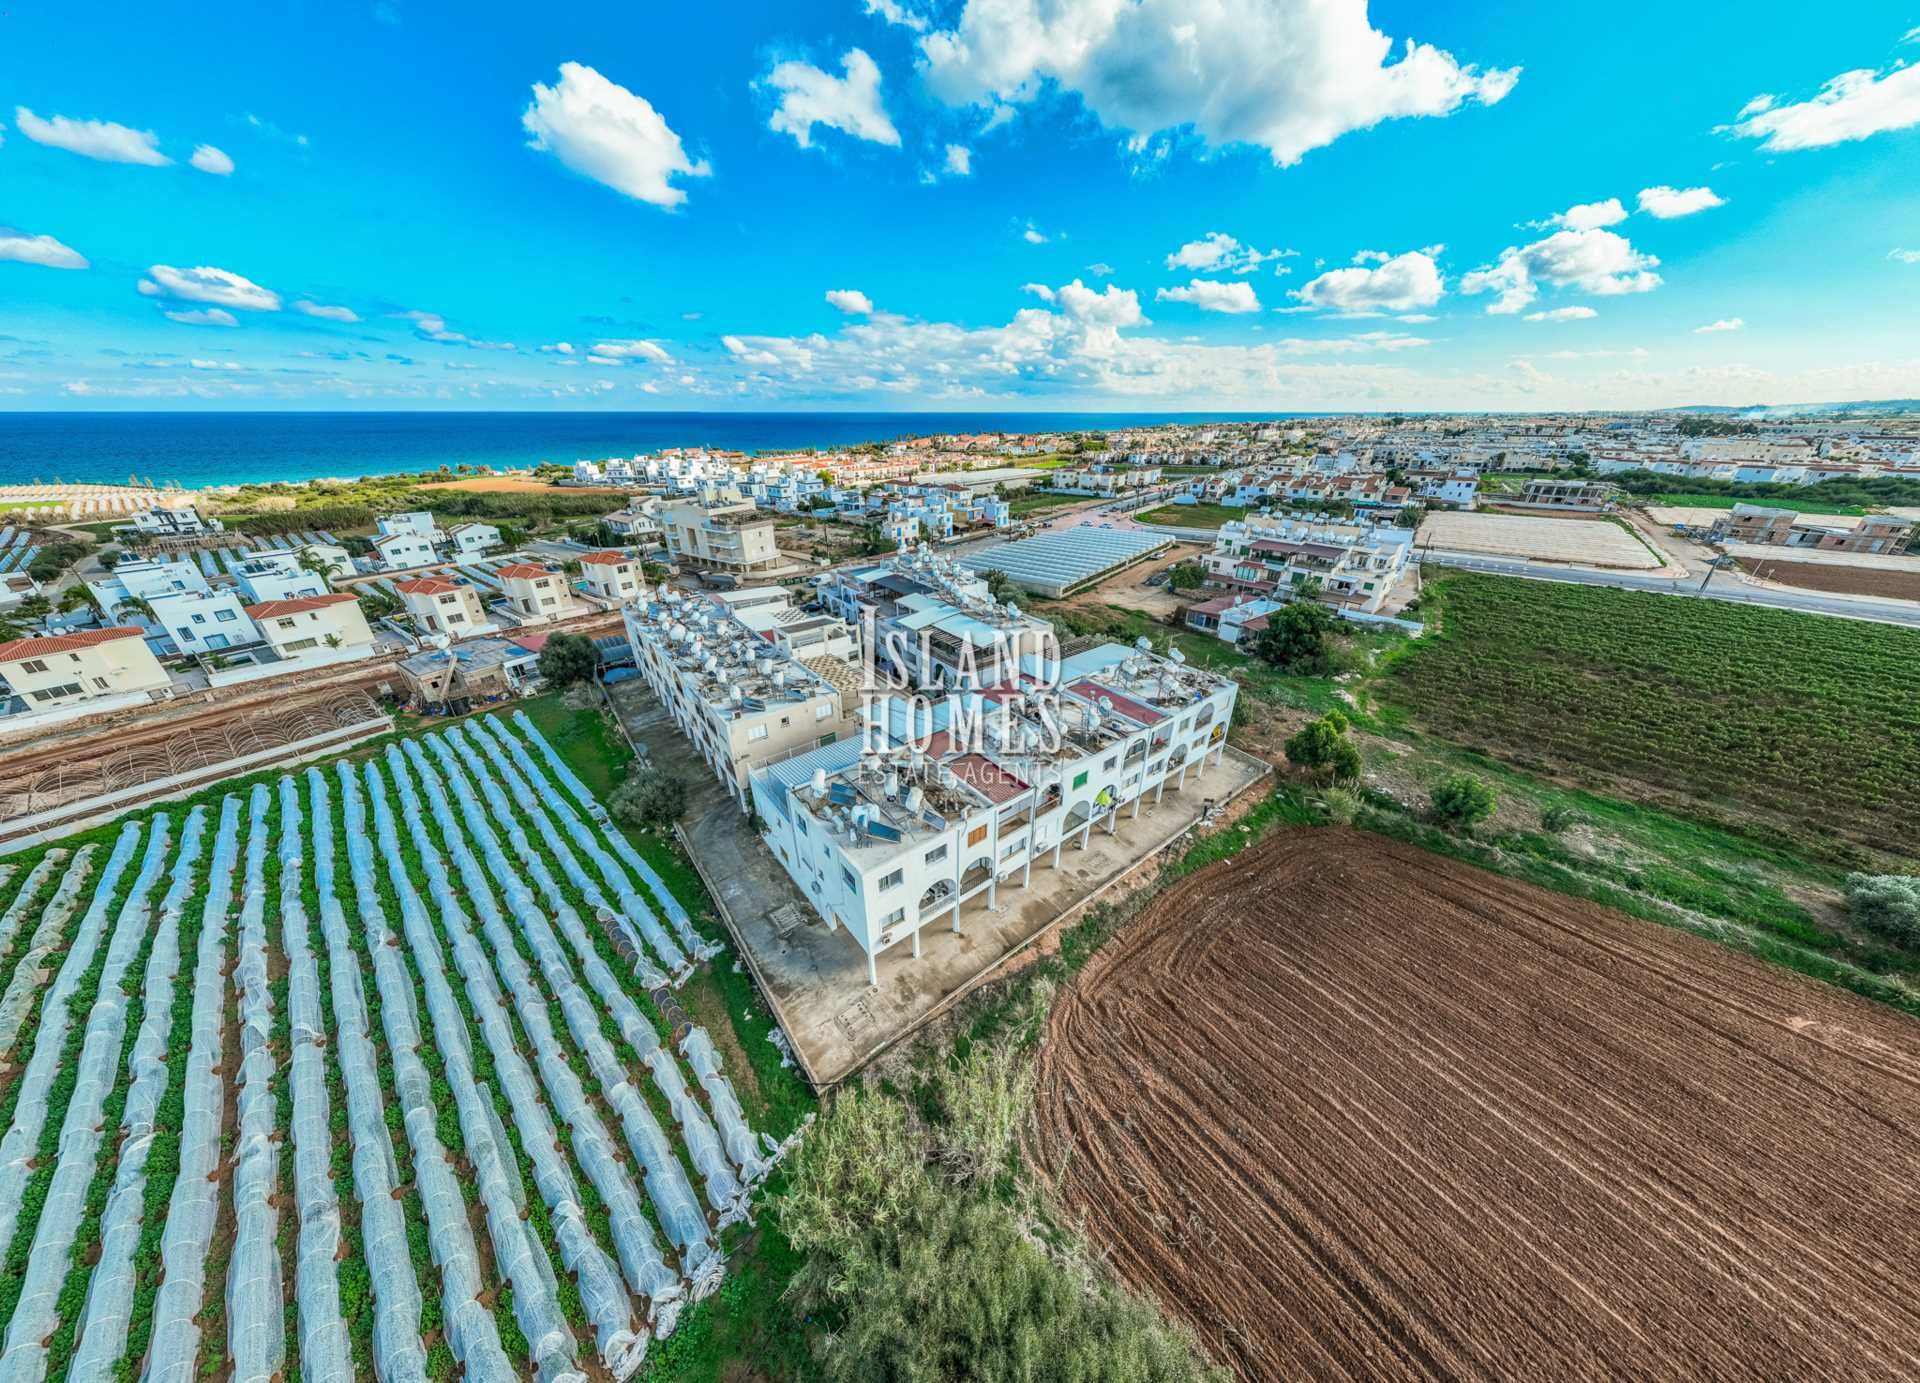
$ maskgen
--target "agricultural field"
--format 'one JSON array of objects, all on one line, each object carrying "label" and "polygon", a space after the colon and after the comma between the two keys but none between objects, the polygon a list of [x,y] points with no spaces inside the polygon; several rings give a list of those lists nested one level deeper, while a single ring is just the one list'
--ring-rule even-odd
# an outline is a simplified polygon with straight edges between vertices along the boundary
[{"label": "agricultural field", "polygon": [[1912,853],[1912,826],[1920,807],[1920,631],[1721,602],[1463,573],[1428,583],[1425,609],[1443,608],[1439,631],[1413,643],[1372,686],[1387,715],[1518,764],[1670,794],[1736,818],[1757,813],[1800,840],[1840,839],[1886,851]]},{"label": "agricultural field", "polygon": [[1169,504],[1148,509],[1133,516],[1137,522],[1187,528],[1219,528],[1230,522],[1244,520],[1253,511],[1246,507],[1207,503],[1198,503],[1190,505]]},{"label": "agricultural field", "polygon": [[0,864],[0,1373],[15,1378],[579,1379],[632,1377],[716,1288],[753,1215],[756,1193],[798,1133],[793,1102],[768,1098],[756,1059],[710,992],[725,955],[685,895],[618,826],[532,718],[483,716],[298,773],[256,776]]},{"label": "agricultural field", "polygon": [[1417,534],[1419,546],[1498,557],[1634,570],[1648,570],[1660,567],[1663,561],[1623,523],[1602,519],[1434,510],[1425,517]]},{"label": "agricultural field", "polygon": [[1920,1121],[1920,1025],[1897,1013],[1685,935],[1373,836],[1330,828],[1283,828],[1260,846],[1174,883],[1100,948],[1055,1002],[1039,1053],[1029,1160],[1122,1278],[1190,1326],[1212,1357],[1244,1378],[1675,1377],[1893,1377],[1920,1370],[1920,1305],[1888,1266],[1920,1254],[1907,1168]]},{"label": "agricultural field", "polygon": [[[1920,601],[1920,562],[1908,569],[1825,562],[1782,561],[1770,557],[1741,555],[1737,559],[1743,570],[1765,581],[1804,589],[1881,598]],[[1751,549],[1741,548],[1743,554]]]}]

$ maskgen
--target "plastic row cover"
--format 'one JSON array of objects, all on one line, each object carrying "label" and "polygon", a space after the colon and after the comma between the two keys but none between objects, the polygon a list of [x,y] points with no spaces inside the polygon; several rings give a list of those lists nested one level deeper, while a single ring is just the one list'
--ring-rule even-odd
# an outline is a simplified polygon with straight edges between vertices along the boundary
[{"label": "plastic row cover", "polygon": [[[22,1197],[47,1111],[47,1098],[72,1020],[69,1010],[75,988],[90,966],[103,938],[107,914],[122,877],[139,848],[143,833],[137,822],[124,824],[101,882],[65,956],[53,985],[45,994],[31,1056],[18,1079],[19,1095],[12,1124],[0,1140],[0,1243],[11,1243],[20,1210]],[[150,848],[142,865],[157,874],[161,858]]]},{"label": "plastic row cover", "polygon": [[[578,1187],[564,1157],[538,1081],[515,1045],[496,979],[464,910],[455,902],[455,891],[441,855],[427,833],[406,757],[397,746],[388,746],[387,763],[400,796],[411,839],[428,877],[474,1022],[485,1042],[543,1205],[548,1206],[553,1235],[563,1263],[578,1284],[583,1309],[594,1326],[601,1359],[618,1378],[630,1377],[644,1359],[646,1333],[635,1330],[630,1303],[618,1268],[593,1238],[580,1207]],[[447,823],[440,815],[444,801],[435,804],[445,839]],[[506,1156],[507,1140],[502,1132],[495,1137]],[[488,1106],[489,1121],[497,1123],[497,1112]],[[516,1176],[513,1190],[522,1191]]]},{"label": "plastic row cover", "polygon": [[353,1377],[348,1327],[342,1315],[337,1266],[342,1235],[341,1216],[331,1171],[331,1137],[324,1051],[325,1035],[317,970],[311,952],[308,917],[303,906],[303,833],[300,798],[293,778],[284,776],[278,784],[281,942],[288,966],[287,989],[290,1053],[288,1079],[292,1097],[293,1176],[299,1228],[296,1261],[300,1377],[304,1383],[346,1383]]},{"label": "plastic row cover", "polygon": [[[404,943],[411,953],[434,1038],[443,1059],[445,1079],[452,1092],[466,1158],[472,1167],[472,1187],[482,1205],[497,1272],[511,1285],[514,1315],[541,1380],[584,1380],[574,1367],[575,1343],[557,1305],[557,1284],[550,1260],[523,1218],[525,1189],[489,1096],[476,1082],[469,1034],[461,1008],[446,977],[438,941],[423,902],[408,875],[380,767],[370,760],[363,770],[372,804],[377,844],[399,904]],[[439,902],[444,912],[453,902],[443,876]]]},{"label": "plastic row cover", "polygon": [[[505,983],[553,1108],[569,1129],[573,1152],[607,1209],[615,1248],[632,1291],[651,1300],[656,1335],[669,1334],[685,1290],[679,1277],[664,1260],[630,1177],[613,1153],[613,1141],[564,1056],[538,984],[496,902],[487,877],[452,810],[440,779],[416,741],[406,740],[405,753],[423,783],[434,816],[493,951],[493,963]],[[515,1102],[523,1142],[536,1162],[536,1177],[560,1228],[569,1218],[548,1192],[551,1185],[572,1201],[571,1178],[561,1163],[564,1180],[550,1181],[544,1169],[545,1133],[531,1134]],[[472,961],[464,944],[456,941],[456,960],[464,966]],[[477,994],[486,986],[470,975],[470,993]],[[480,1016],[491,1041],[490,1014]],[[504,1071],[510,1064],[495,1053],[497,1062]],[[483,848],[496,848],[488,836]]]},{"label": "plastic row cover", "polygon": [[[456,726],[449,732],[449,740],[470,763],[490,763],[537,830],[570,883],[596,912],[617,920],[633,964],[643,983],[651,988],[684,981],[692,967],[650,914],[647,918],[657,939],[654,950],[665,958],[672,977],[653,963],[636,933],[633,922],[626,915],[617,913],[593,876],[588,874],[557,832],[543,802],[536,797],[508,762],[498,756],[494,745],[481,738],[466,738],[466,726]],[[556,911],[567,907],[560,889],[543,862],[535,875]],[[513,820],[510,810],[502,820]],[[489,790],[498,792],[489,779]]]},{"label": "plastic row cover", "polygon": [[[576,912],[564,907],[559,916],[561,929],[577,955],[580,966],[621,1033],[652,1072],[655,1085],[667,1099],[681,1130],[690,1158],[706,1186],[708,1203],[719,1213],[720,1228],[745,1217],[750,1209],[747,1192],[741,1187],[714,1128],[697,1102],[690,1097],[670,1054],[662,1047],[655,1029],[641,1012],[597,951]],[[548,815],[536,805],[531,818],[562,865],[578,869],[564,841],[559,838]],[[483,776],[481,786],[500,819],[511,821],[510,810],[498,787]],[[456,735],[449,736],[476,776],[484,773],[484,766],[470,743]],[[517,848],[525,850],[529,842],[517,828],[511,833]]]},{"label": "plastic row cover", "polygon": [[329,965],[336,1050],[346,1094],[356,1194],[359,1201],[362,1252],[372,1278],[374,1301],[373,1360],[376,1374],[387,1383],[416,1383],[426,1377],[426,1359],[420,1333],[422,1303],[418,1283],[411,1267],[404,1212],[397,1194],[396,1164],[384,1119],[384,1101],[363,991],[363,979],[342,908],[335,893],[335,837],[327,778],[317,767],[306,770],[312,828],[312,857]]},{"label": "plastic row cover", "polygon": [[428,1075],[418,1055],[421,1036],[413,1010],[413,994],[375,886],[375,866],[364,808],[351,764],[343,760],[337,767],[345,811],[346,844],[360,922],[370,948],[383,1025],[401,1113],[412,1153],[416,1187],[424,1207],[432,1256],[441,1271],[442,1307],[448,1344],[470,1380],[514,1379],[515,1370],[503,1351],[491,1313],[477,1300],[484,1285],[460,1187],[437,1131]]},{"label": "plastic row cover", "polygon": [[[586,944],[581,960],[631,1044],[649,1067],[682,1128],[693,1161],[707,1183],[709,1201],[722,1215],[722,1225],[746,1216],[749,1200],[732,1173],[737,1166],[749,1184],[764,1176],[772,1164],[745,1120],[729,1086],[716,1112],[729,1116],[722,1136],[687,1089],[682,1076],[651,1025],[610,973],[602,981],[594,967],[603,965],[583,930],[575,945]],[[540,798],[524,787],[509,761],[494,760],[510,786],[519,786],[522,804],[564,867],[573,859],[567,843],[557,834]],[[578,837],[585,835],[587,848],[596,855],[601,870],[618,881],[629,903],[644,909],[613,861],[594,844],[575,814],[559,802]],[[522,763],[537,774],[522,752]],[[717,1083],[725,1087],[725,1079],[716,1072]]]},{"label": "plastic row cover", "polygon": [[[0,917],[0,949],[7,946],[23,923],[32,901],[44,884],[67,859],[67,850],[56,848],[48,851],[29,873],[15,893],[11,902]],[[7,866],[0,884],[10,880],[17,871],[15,866]]]},{"label": "plastic row cover", "polygon": [[[572,841],[591,860],[603,881],[620,899],[622,926],[631,932],[636,925],[652,949],[671,972],[676,986],[692,973],[693,963],[644,898],[635,891],[631,880],[601,845],[599,834],[588,827],[562,796],[552,791],[550,783],[520,743],[510,737],[492,717],[483,717],[476,723],[487,728],[500,749],[506,749],[508,757],[493,759],[510,790],[528,811],[537,803],[558,817]],[[484,745],[488,735],[477,735]]]},{"label": "plastic row cover", "polygon": [[[466,772],[443,736],[431,736],[425,742],[439,756],[461,805],[464,821],[506,897],[508,905],[562,1011],[568,1029],[601,1086],[603,1098],[620,1118],[629,1146],[644,1170],[648,1195],[667,1234],[680,1253],[681,1265],[697,1297],[717,1286],[724,1264],[710,1237],[706,1219],[667,1138],[600,1030],[600,1015],[574,977],[567,955],[502,849],[474,795]],[[524,863],[535,856],[502,801],[495,803]],[[497,799],[499,793],[481,772],[475,778]],[[562,905],[562,924],[572,913]]]},{"label": "plastic row cover", "polygon": [[89,882],[96,845],[84,845],[72,858],[58,887],[46,906],[0,1002],[0,1052],[10,1056],[33,998],[41,992],[48,975],[46,962],[59,945],[68,920],[79,905],[80,895]]},{"label": "plastic row cover", "polygon": [[267,826],[270,793],[264,784],[255,784],[249,798],[249,822],[235,972],[241,1060],[237,1085],[237,1135],[232,1186],[236,1230],[225,1290],[229,1351],[238,1380],[266,1380],[284,1363],[285,1342],[281,1264],[275,1241],[279,1213],[271,1200],[276,1189],[279,1149],[274,1137],[277,1109],[271,1085],[275,1065],[271,1044],[273,1019],[267,968],[265,863],[269,844]]},{"label": "plastic row cover", "polygon": [[[123,985],[150,932],[150,892],[164,871],[169,834],[167,818],[156,817],[143,870],[114,925],[73,1076],[73,1087],[58,1136],[58,1160],[47,1188],[18,1300],[0,1359],[0,1379],[38,1379],[45,1371],[45,1342],[59,1323],[57,1300],[73,1258],[74,1242],[104,1138],[103,1105],[119,1079],[129,996]],[[197,855],[201,811],[189,816],[183,863],[166,898],[172,913],[183,905],[193,855]]]},{"label": "plastic row cover", "polygon": [[[697,954],[706,954],[703,948],[716,948],[713,943],[704,941],[693,928],[690,915],[659,874],[633,846],[615,824],[607,819],[604,812],[594,813],[589,805],[589,812],[601,821],[604,835],[614,851],[651,891],[684,946]],[[516,711],[514,715],[514,725],[535,747],[546,762],[560,772],[565,772],[565,767],[552,747],[525,713]],[[579,785],[579,794],[585,794],[584,785]]]},{"label": "plastic row cover", "polygon": [[[181,964],[179,925],[199,848],[203,815],[198,808],[189,818],[171,888],[163,903],[148,964],[142,1021],[131,1055],[132,1083],[124,1106],[119,1163],[100,1226],[100,1255],[91,1277],[78,1343],[69,1372],[75,1378],[106,1377],[125,1351],[135,1288],[134,1252],[142,1231],[148,1164],[155,1135],[154,1121],[169,1078],[166,1046],[172,1023],[173,994]],[[231,870],[237,841],[223,830],[215,841],[211,871]]]},{"label": "plastic row cover", "polygon": [[201,1333],[195,1319],[203,1304],[208,1249],[217,1212],[217,1181],[224,1106],[222,1079],[214,1070],[220,1059],[225,1002],[225,944],[232,898],[232,877],[238,854],[240,798],[225,797],[202,912],[202,926],[194,972],[191,1035],[185,1078],[178,1172],[169,1202],[161,1246],[163,1278],[155,1298],[146,1377],[159,1383],[189,1383],[194,1377]]}]

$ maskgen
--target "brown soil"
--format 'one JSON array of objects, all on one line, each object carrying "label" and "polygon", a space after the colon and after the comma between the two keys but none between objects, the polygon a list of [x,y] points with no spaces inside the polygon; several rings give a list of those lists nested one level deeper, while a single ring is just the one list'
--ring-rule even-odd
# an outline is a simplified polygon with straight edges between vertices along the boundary
[{"label": "brown soil", "polygon": [[1744,571],[1768,581],[1800,588],[1840,594],[1882,597],[1920,601],[1920,571],[1891,570],[1859,566],[1743,558],[1738,560]]},{"label": "brown soil", "polygon": [[1176,886],[1104,948],[1055,1007],[1040,1058],[1032,1153],[1100,1253],[1192,1327],[1214,1356],[1248,1378],[1601,1377],[1911,1377],[1920,1366],[1920,1305],[1890,1266],[1920,1257],[1910,1178],[1920,1121],[1920,1027],[1894,1012],[1686,936],[1378,838],[1331,830],[1295,830]]}]

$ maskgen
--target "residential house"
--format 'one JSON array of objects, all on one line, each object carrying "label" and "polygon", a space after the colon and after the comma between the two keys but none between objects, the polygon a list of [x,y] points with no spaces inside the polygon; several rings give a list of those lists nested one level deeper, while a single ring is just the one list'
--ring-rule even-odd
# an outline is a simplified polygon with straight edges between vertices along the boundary
[{"label": "residential house", "polygon": [[470,563],[503,544],[499,529],[494,525],[470,521],[455,524],[445,531],[450,559],[457,563]]},{"label": "residential house", "polygon": [[646,598],[647,592],[639,560],[627,554],[610,550],[600,550],[584,554],[580,557],[582,581],[587,593],[605,601],[616,603]]},{"label": "residential house", "polygon": [[479,589],[470,583],[434,577],[395,581],[394,586],[417,630],[423,634],[445,634],[458,638],[492,631]]},{"label": "residential house", "polygon": [[146,644],[143,630],[130,625],[63,634],[19,639],[0,644],[0,676],[27,711],[43,710],[132,693],[157,694],[170,689],[170,679]]},{"label": "residential house", "polygon": [[369,656],[373,651],[373,635],[354,595],[345,591],[284,600],[268,601],[250,607],[246,611],[278,658],[339,659]]},{"label": "residential house", "polygon": [[670,559],[679,563],[741,574],[773,570],[781,564],[775,537],[775,521],[771,515],[759,512],[751,502],[723,496],[712,499],[682,499],[663,504],[659,511]]}]

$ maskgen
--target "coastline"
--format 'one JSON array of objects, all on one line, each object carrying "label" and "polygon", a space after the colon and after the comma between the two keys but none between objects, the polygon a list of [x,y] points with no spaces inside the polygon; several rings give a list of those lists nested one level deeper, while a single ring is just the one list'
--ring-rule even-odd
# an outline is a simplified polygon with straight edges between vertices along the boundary
[{"label": "coastline", "polygon": [[689,447],[750,453],[843,448],[939,433],[1012,433],[1087,432],[1183,423],[1282,421],[1329,416],[1312,413],[897,412],[323,412],[205,412],[145,413],[117,412],[0,412],[0,487],[34,483],[127,484],[130,478],[197,491],[249,484],[353,481],[474,466],[508,470]]}]

